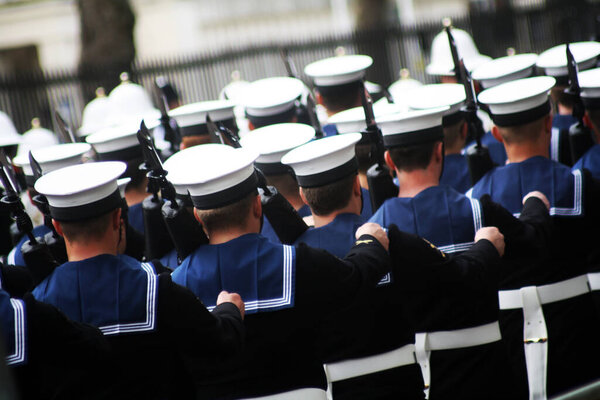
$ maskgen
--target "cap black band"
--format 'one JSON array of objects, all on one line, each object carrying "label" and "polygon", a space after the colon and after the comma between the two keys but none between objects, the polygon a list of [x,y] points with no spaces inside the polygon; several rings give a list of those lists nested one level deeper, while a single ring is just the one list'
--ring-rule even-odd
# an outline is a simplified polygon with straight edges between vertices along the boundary
[{"label": "cap black band", "polygon": [[289,174],[293,175],[293,169],[290,167],[279,162],[277,163],[263,163],[255,162],[255,166],[266,176],[278,175]]},{"label": "cap black band", "polygon": [[299,186],[306,188],[317,187],[326,185],[332,183],[352,174],[356,174],[358,170],[358,163],[355,156],[351,160],[341,165],[330,170],[315,174],[303,176],[296,175]]},{"label": "cap black band", "polygon": [[537,120],[550,112],[551,108],[549,100],[546,101],[546,102],[532,109],[510,114],[495,114],[491,113],[491,118],[496,125],[500,127],[508,127],[522,125]]},{"label": "cap black band", "polygon": [[52,218],[60,222],[68,222],[84,220],[105,214],[122,206],[122,198],[119,189],[117,189],[110,195],[102,199],[87,204],[70,207],[63,207],[49,206]]},{"label": "cap black band", "polygon": [[200,196],[191,196],[194,207],[203,210],[219,208],[232,204],[240,200],[253,191],[257,190],[258,179],[254,171],[247,179],[236,185],[219,192]]},{"label": "cap black band", "polygon": [[188,194],[184,194],[176,193],[176,199],[181,202],[182,205],[186,207],[192,207],[194,206],[190,195]]},{"label": "cap black band", "polygon": [[340,92],[344,92],[349,91],[354,89],[358,90],[361,85],[361,79],[343,84],[323,86],[319,85],[315,85],[315,87],[319,93],[323,96],[333,95]]},{"label": "cap black band", "polygon": [[600,109],[600,98],[596,97],[597,98],[588,97],[584,97],[582,96],[581,98],[585,108],[588,109]]},{"label": "cap black band", "polygon": [[265,116],[255,116],[250,114],[246,111],[246,116],[256,129],[257,128],[280,123],[284,123],[291,122],[293,118],[296,114],[297,107],[293,103],[291,108],[282,112],[273,115]]},{"label": "cap black band", "polygon": [[97,152],[100,161],[128,161],[144,157],[143,156],[142,149],[140,145],[134,145],[136,146],[126,148],[114,151],[101,153]]},{"label": "cap black band", "polygon": [[[200,124],[192,125],[183,127],[179,125],[179,132],[182,137],[189,136],[199,136],[209,134],[208,127],[205,122]],[[235,118],[224,119],[226,120],[213,121],[221,123],[226,127],[236,133],[238,132],[238,127]]]},{"label": "cap black band", "polygon": [[403,133],[388,135],[384,135],[383,139],[385,147],[388,148],[403,146],[407,146],[437,141],[438,140],[443,140],[443,130],[442,126],[436,126],[431,128]]},{"label": "cap black band", "polygon": [[464,119],[462,110],[459,110],[455,112],[447,115],[442,116],[442,126],[444,127],[448,127],[458,123],[460,121]]}]

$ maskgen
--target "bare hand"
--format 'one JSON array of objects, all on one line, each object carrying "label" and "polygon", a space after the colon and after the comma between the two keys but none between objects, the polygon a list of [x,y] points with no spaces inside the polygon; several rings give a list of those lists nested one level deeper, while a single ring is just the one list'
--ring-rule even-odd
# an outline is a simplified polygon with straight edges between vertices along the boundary
[{"label": "bare hand", "polygon": [[535,197],[541,200],[545,205],[548,210],[550,209],[550,204],[548,199],[545,194],[539,191],[532,191],[525,195],[522,202],[524,206],[527,199],[531,197]]},{"label": "bare hand", "polygon": [[360,238],[363,235],[370,235],[376,238],[383,247],[387,250],[389,249],[389,239],[387,234],[379,224],[369,222],[364,224],[358,228],[355,234],[356,239]]},{"label": "bare hand", "polygon": [[505,244],[504,237],[502,233],[495,227],[483,227],[476,232],[475,239],[476,242],[480,240],[485,239],[489,240],[493,245],[501,256],[504,256]]},{"label": "bare hand", "polygon": [[223,303],[229,302],[234,304],[239,310],[243,319],[245,315],[245,304],[238,293],[230,293],[226,291],[221,291],[217,299],[217,306]]}]

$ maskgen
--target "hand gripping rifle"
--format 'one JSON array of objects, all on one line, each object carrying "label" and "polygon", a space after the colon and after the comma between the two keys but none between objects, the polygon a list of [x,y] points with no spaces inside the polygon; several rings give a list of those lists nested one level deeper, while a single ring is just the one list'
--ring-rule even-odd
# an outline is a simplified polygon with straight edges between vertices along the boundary
[{"label": "hand gripping rifle", "polygon": [[169,154],[163,155],[167,158],[179,150],[181,139],[177,125],[175,123],[175,128],[171,124],[173,120],[168,116],[168,105],[167,98],[159,82],[159,77],[157,77],[155,81],[155,91],[158,98],[158,102],[161,115],[160,121],[164,132],[164,139],[170,143]]},{"label": "hand gripping rifle", "polygon": [[138,139],[143,149],[145,159],[149,170],[148,175],[149,179],[156,181],[161,193],[164,203],[161,209],[161,214],[169,236],[168,241],[173,243],[177,252],[179,262],[183,261],[187,256],[201,245],[208,243],[208,239],[202,227],[190,213],[185,206],[182,200],[177,199],[176,192],[172,184],[166,178],[168,172],[163,167],[147,129],[143,121],[138,134]]},{"label": "hand gripping rifle", "polygon": [[[315,129],[315,138],[322,138],[324,135],[320,122],[318,119],[316,109],[316,103],[312,91],[308,89],[308,93],[306,101],[306,105],[302,104],[298,108],[297,119],[298,117],[298,122],[309,122],[311,126]],[[295,65],[289,54],[287,48],[283,48],[279,51],[289,77],[299,79]]]},{"label": "hand gripping rifle", "polygon": [[[57,233],[53,225],[49,205],[47,199],[44,195],[37,193],[32,199],[33,202],[42,213],[44,217],[44,224],[50,231],[42,238],[54,258],[60,265],[68,260],[64,238]],[[34,157],[30,150],[29,155],[30,164],[33,172],[34,182],[38,180],[42,175],[43,173],[40,165]]]},{"label": "hand gripping rifle", "polygon": [[451,27],[447,26],[445,29],[447,33],[458,81],[464,85],[466,96],[465,104],[460,108],[468,127],[468,135],[475,139],[475,144],[467,148],[466,152],[471,183],[473,185],[490,170],[494,167],[487,147],[482,145],[481,140],[485,133],[482,122],[477,115],[478,105],[475,92],[470,74],[466,69],[463,60],[459,58],[458,50],[455,41],[451,32]]},{"label": "hand gripping rifle", "polygon": [[[292,244],[309,228],[302,218],[285,197],[278,192],[274,186],[268,186],[265,176],[259,169],[255,167],[255,172],[258,179],[258,191],[261,197],[262,208],[264,215],[269,221],[280,241],[284,244]],[[241,148],[240,144],[230,131],[224,126],[218,127],[211,121],[209,116],[207,116],[207,125],[210,130],[218,129],[217,135],[220,139],[222,144],[228,144],[235,148]]]},{"label": "hand gripping rifle", "polygon": [[571,52],[568,43],[566,49],[567,62],[569,82],[569,87],[564,90],[566,94],[571,96],[573,100],[573,110],[572,115],[578,121],[569,127],[569,141],[573,165],[582,155],[586,153],[588,149],[594,145],[594,142],[591,130],[584,124],[583,119],[585,112],[585,108],[581,96],[581,92],[578,80],[578,70],[576,62]]},{"label": "hand gripping rifle", "polygon": [[41,238],[34,237],[32,221],[26,212],[16,189],[14,176],[7,157],[3,150],[0,150],[0,160],[1,164],[0,173],[0,180],[5,189],[5,195],[0,200],[10,208],[11,214],[15,220],[19,231],[27,236],[27,239],[21,248],[25,263],[32,275],[35,286],[52,272],[59,265],[52,256],[48,248]]},{"label": "hand gripping rifle", "polygon": [[363,109],[365,114],[366,128],[362,134],[370,139],[371,149],[371,157],[376,163],[370,167],[367,172],[367,179],[369,187],[369,192],[372,209],[375,212],[386,199],[398,196],[398,188],[393,182],[393,178],[385,162],[384,156],[385,150],[382,133],[375,120],[372,100],[363,82],[361,82],[361,97]]}]

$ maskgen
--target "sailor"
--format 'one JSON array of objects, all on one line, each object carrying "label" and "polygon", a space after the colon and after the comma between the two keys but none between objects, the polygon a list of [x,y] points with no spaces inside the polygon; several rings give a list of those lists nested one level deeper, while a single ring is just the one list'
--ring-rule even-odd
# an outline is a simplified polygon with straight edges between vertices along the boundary
[{"label": "sailor", "polygon": [[[522,210],[521,199],[526,192],[537,190],[546,194],[549,200],[550,214],[556,227],[556,236],[550,249],[520,268],[502,270],[499,295],[504,338],[509,345],[514,368],[520,368],[520,376],[524,380],[527,366],[530,398],[540,398],[562,392],[600,377],[600,369],[595,363],[585,361],[596,359],[600,351],[600,346],[590,342],[584,347],[577,345],[598,336],[598,318],[590,298],[586,273],[589,267],[587,259],[598,244],[591,238],[598,236],[598,184],[587,171],[574,170],[549,158],[549,150],[552,137],[549,93],[556,84],[555,78],[545,76],[522,79],[502,84],[484,91],[479,96],[479,101],[488,106],[495,124],[492,130],[493,136],[504,144],[509,162],[488,172],[467,194],[475,200],[487,195],[517,216]],[[522,317],[531,329],[523,329]]]},{"label": "sailor", "polygon": [[117,251],[125,231],[120,217],[122,200],[116,181],[128,167],[123,162],[97,162],[63,168],[42,176],[36,183],[36,190],[46,196],[49,202],[55,228],[65,239],[69,261],[57,268],[33,290],[33,294],[38,300],[56,306],[72,320],[91,324],[99,328],[112,346],[115,358],[111,379],[105,382],[112,394],[106,397],[190,398],[194,395],[187,363],[210,363],[237,352],[242,345],[244,330],[242,322],[244,306],[238,294],[216,293],[216,306],[210,313],[191,292],[173,283],[168,273],[156,274],[165,269],[158,262],[142,263]]},{"label": "sailor", "polygon": [[[291,168],[281,163],[281,157],[294,148],[308,142],[314,138],[315,130],[311,126],[298,123],[279,123],[255,129],[244,136],[240,141],[242,147],[247,148],[259,154],[255,166],[265,175],[268,185],[274,186],[285,198],[302,218],[311,215],[310,208],[303,201],[300,195],[297,181]],[[278,244],[279,240],[269,221],[265,218],[261,234]]]},{"label": "sailor", "polygon": [[[364,55],[343,55],[319,60],[309,64],[305,67],[304,71],[307,76],[311,78],[315,88],[317,103],[324,106],[329,117],[340,112],[356,107],[361,106],[361,93],[362,87],[360,83],[364,78],[368,68],[372,65],[373,61],[371,57]],[[329,136],[337,134],[335,126],[328,122],[323,127],[324,135]]]},{"label": "sailor", "polygon": [[85,106],[82,113],[82,123],[80,127],[77,131],[77,136],[80,138],[84,138],[90,134],[108,127],[108,123],[107,116],[110,112],[110,103],[103,87],[98,87],[95,92],[96,97]]},{"label": "sailor", "polygon": [[589,170],[594,178],[600,180],[600,68],[596,68],[579,73],[579,84],[582,91],[581,96],[586,112],[584,119],[586,126],[590,128],[593,132],[595,145],[590,148],[573,166],[573,170],[581,169],[585,169]]},{"label": "sailor", "polygon": [[3,340],[0,344],[3,348],[4,361],[11,371],[19,398],[26,399],[55,398],[101,398],[104,393],[103,388],[106,384],[104,370],[108,367],[110,358],[110,347],[100,331],[92,326],[71,321],[53,306],[37,301],[29,292],[32,278],[27,274],[27,270],[21,267],[7,266],[0,264],[0,332]]},{"label": "sailor", "polygon": [[[480,398],[484,390],[487,398],[513,398],[516,393],[509,361],[499,328],[496,271],[504,248],[498,248],[497,253],[476,252],[484,265],[465,269],[448,269],[442,274],[427,269],[405,268],[405,273],[412,278],[401,281],[405,312],[416,330],[416,352],[431,398]],[[477,231],[486,226],[497,226],[506,237],[507,243],[522,243],[528,247],[538,238],[535,228],[519,221],[487,199],[479,201],[472,200],[448,186],[439,184],[443,161],[443,135],[442,120],[450,107],[413,111],[378,119],[386,148],[385,158],[389,167],[397,172],[400,188],[398,197],[387,200],[370,220],[385,226],[396,225],[401,230],[422,236],[446,254],[459,254],[476,246],[473,240]],[[548,214],[544,204],[540,199],[529,199],[528,207],[538,218],[536,222],[543,223]],[[452,331],[454,337],[464,337],[460,344],[452,339],[436,346],[434,337],[441,336],[438,331]],[[427,309],[433,311],[423,314],[423,304],[428,304]],[[457,282],[456,286],[449,287],[447,282]],[[432,351],[441,349],[453,351]]]},{"label": "sailor", "polygon": [[29,130],[23,133],[17,152],[17,156],[24,155],[28,157],[29,151],[36,149],[47,147],[59,144],[59,142],[56,134],[50,130],[42,127],[39,118],[32,118],[31,124],[32,128]]},{"label": "sailor", "polygon": [[440,184],[449,186],[461,193],[465,193],[471,186],[467,157],[461,153],[465,146],[468,127],[465,121],[461,108],[464,104],[466,97],[463,85],[449,83],[447,84],[435,84],[423,86],[413,92],[408,102],[411,109],[418,110],[423,110],[441,107],[449,107],[442,119],[444,160]]},{"label": "sailor", "polygon": [[[448,36],[444,29],[434,37],[431,45],[430,62],[426,67],[426,73],[439,79],[441,83],[457,83],[455,68],[451,52]],[[491,59],[489,56],[480,54],[478,49],[471,35],[465,31],[457,28],[452,28],[452,34],[456,42],[458,53],[463,60],[467,71],[472,71],[483,63]],[[448,26],[452,23],[448,19],[444,19],[444,25]]]},{"label": "sailor", "polygon": [[[66,144],[59,144],[32,150],[32,154],[42,169],[42,173],[47,173],[68,166],[82,163],[84,154],[88,153],[92,147],[88,144],[84,143],[70,143]],[[31,167],[28,153],[16,156],[13,160],[13,164],[21,168],[27,187],[28,200],[31,201],[37,193],[34,188],[35,181],[32,167]],[[28,239],[24,235],[7,256],[8,264],[26,266],[21,249],[23,245]],[[44,237],[47,233],[52,232],[50,228],[44,224],[42,219],[34,221],[34,226],[33,233],[35,237]]]},{"label": "sailor", "polygon": [[[400,313],[390,319],[386,309],[400,309],[401,305],[393,291],[391,275],[387,273],[369,299],[339,313],[331,324],[321,344],[333,398],[338,399],[384,398],[420,399],[424,398],[421,372],[414,360],[414,332]],[[311,247],[324,249],[340,258],[346,255],[355,242],[355,231],[367,220],[360,215],[363,201],[358,176],[358,168],[354,148],[361,137],[360,133],[350,133],[323,138],[310,142],[291,151],[283,157],[282,162],[293,167],[300,186],[301,197],[311,208],[314,225],[301,236],[296,243],[304,243]],[[394,361],[387,365],[384,360],[391,357]],[[350,358],[353,365],[343,365]]]},{"label": "sailor", "polygon": [[[362,138],[357,144],[355,150],[358,163],[358,174],[364,201],[362,214],[366,220],[371,216],[373,212],[370,198],[367,172],[370,167],[375,164],[376,160],[372,144],[373,139],[365,133]],[[364,109],[361,107],[356,107],[338,113],[330,117],[329,123],[334,125],[338,134],[361,132],[366,130],[366,123]],[[382,116],[390,114],[394,114],[403,111],[403,106],[398,104],[379,103],[373,106],[374,115],[376,120]]]},{"label": "sailor", "polygon": [[[137,138],[137,133],[139,129],[139,121],[132,120],[126,123],[101,130],[86,137],[86,142],[92,145],[100,161],[122,161],[127,163],[127,170],[124,176],[132,179],[126,186],[125,196],[128,206],[128,224],[138,232],[143,234],[145,231],[142,204],[143,200],[148,196],[147,189],[148,179],[145,172],[139,168],[143,161],[142,149]],[[159,120],[144,120],[150,130],[159,125]]]},{"label": "sailor", "polygon": [[298,123],[297,112],[300,105],[300,100],[306,90],[304,83],[299,79],[287,77],[272,77],[255,81],[251,83],[244,89],[244,93],[241,97],[240,104],[244,106],[249,128],[251,130],[274,124],[285,123]]},{"label": "sailor", "polygon": [[[471,76],[475,80],[485,89],[514,80],[535,76],[535,66],[538,56],[532,53],[518,54],[514,54],[510,55],[485,62],[475,69]],[[488,147],[493,162],[497,165],[504,165],[506,162],[506,153],[503,145],[494,138],[490,130],[487,130],[485,134],[481,139],[482,144]],[[467,147],[471,146],[475,142],[470,142]]]},{"label": "sailor", "polygon": [[[576,160],[572,160],[571,149],[569,138],[569,128],[578,121],[573,116],[573,99],[563,91],[568,87],[568,73],[566,51],[566,45],[562,44],[551,48],[541,53],[536,62],[537,67],[543,74],[555,78],[556,82],[550,93],[555,108],[552,123],[552,139],[550,145],[550,159],[558,161],[568,166],[572,166]],[[568,44],[580,72],[596,66],[596,62],[600,53],[600,42],[579,42]]]},{"label": "sailor", "polygon": [[174,119],[177,123],[181,137],[180,149],[188,148],[196,145],[219,141],[208,129],[206,122],[207,114],[213,122],[222,124],[236,135],[238,134],[238,129],[234,112],[235,103],[228,100],[214,100],[187,104],[173,109],[169,111],[169,116]]},{"label": "sailor", "polygon": [[238,291],[246,301],[246,324],[248,331],[244,354],[233,362],[211,366],[211,376],[199,383],[201,398],[221,399],[265,396],[284,392],[289,398],[324,399],[326,383],[324,371],[315,350],[316,330],[318,323],[328,318],[375,285],[389,269],[389,256],[386,251],[387,237],[382,229],[374,224],[363,225],[356,233],[357,241],[346,258],[340,259],[321,250],[316,250],[303,245],[296,247],[274,243],[259,235],[262,216],[261,202],[257,192],[257,179],[254,168],[254,162],[258,156],[246,148],[235,149],[227,158],[207,146],[201,154],[204,145],[182,151],[180,155],[189,154],[185,168],[171,170],[169,175],[174,185],[185,184],[193,201],[197,218],[203,224],[211,243],[201,247],[190,255],[173,274],[173,280],[189,288],[209,307],[215,304],[213,294],[225,289]]}]

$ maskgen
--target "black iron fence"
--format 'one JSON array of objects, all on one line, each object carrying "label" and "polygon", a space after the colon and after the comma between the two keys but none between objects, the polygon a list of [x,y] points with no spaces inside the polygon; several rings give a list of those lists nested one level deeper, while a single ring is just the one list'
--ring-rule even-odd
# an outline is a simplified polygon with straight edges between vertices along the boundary
[{"label": "black iron fence", "polygon": [[[367,53],[374,57],[375,63],[368,73],[367,79],[386,85],[397,79],[401,68],[409,68],[413,77],[424,82],[433,82],[425,73],[432,39],[443,28],[440,22],[401,26],[360,33],[332,35],[315,39],[301,39],[243,48],[232,47],[221,51],[157,60],[142,60],[135,63],[129,72],[135,81],[150,89],[155,77],[165,75],[178,90],[183,103],[205,100],[216,99],[224,86],[229,82],[232,71],[237,70],[243,79],[250,81],[264,77],[286,75],[286,70],[280,58],[280,49],[285,46],[301,74],[305,65],[315,60],[334,55],[336,48],[342,46],[348,54]],[[570,41],[596,39],[600,5],[594,1],[574,0],[565,1],[551,0],[504,0],[472,2],[469,14],[453,20],[453,25],[472,33],[481,53],[494,57],[505,55],[507,47],[513,47],[518,52],[540,52],[554,45]],[[81,112],[97,86],[106,85],[108,90],[116,81],[120,71],[100,69],[96,71],[59,71],[0,76],[0,109],[9,114],[20,132],[27,130],[33,117],[40,117],[44,126],[53,127],[52,110],[59,109],[77,128],[81,121]]]}]

